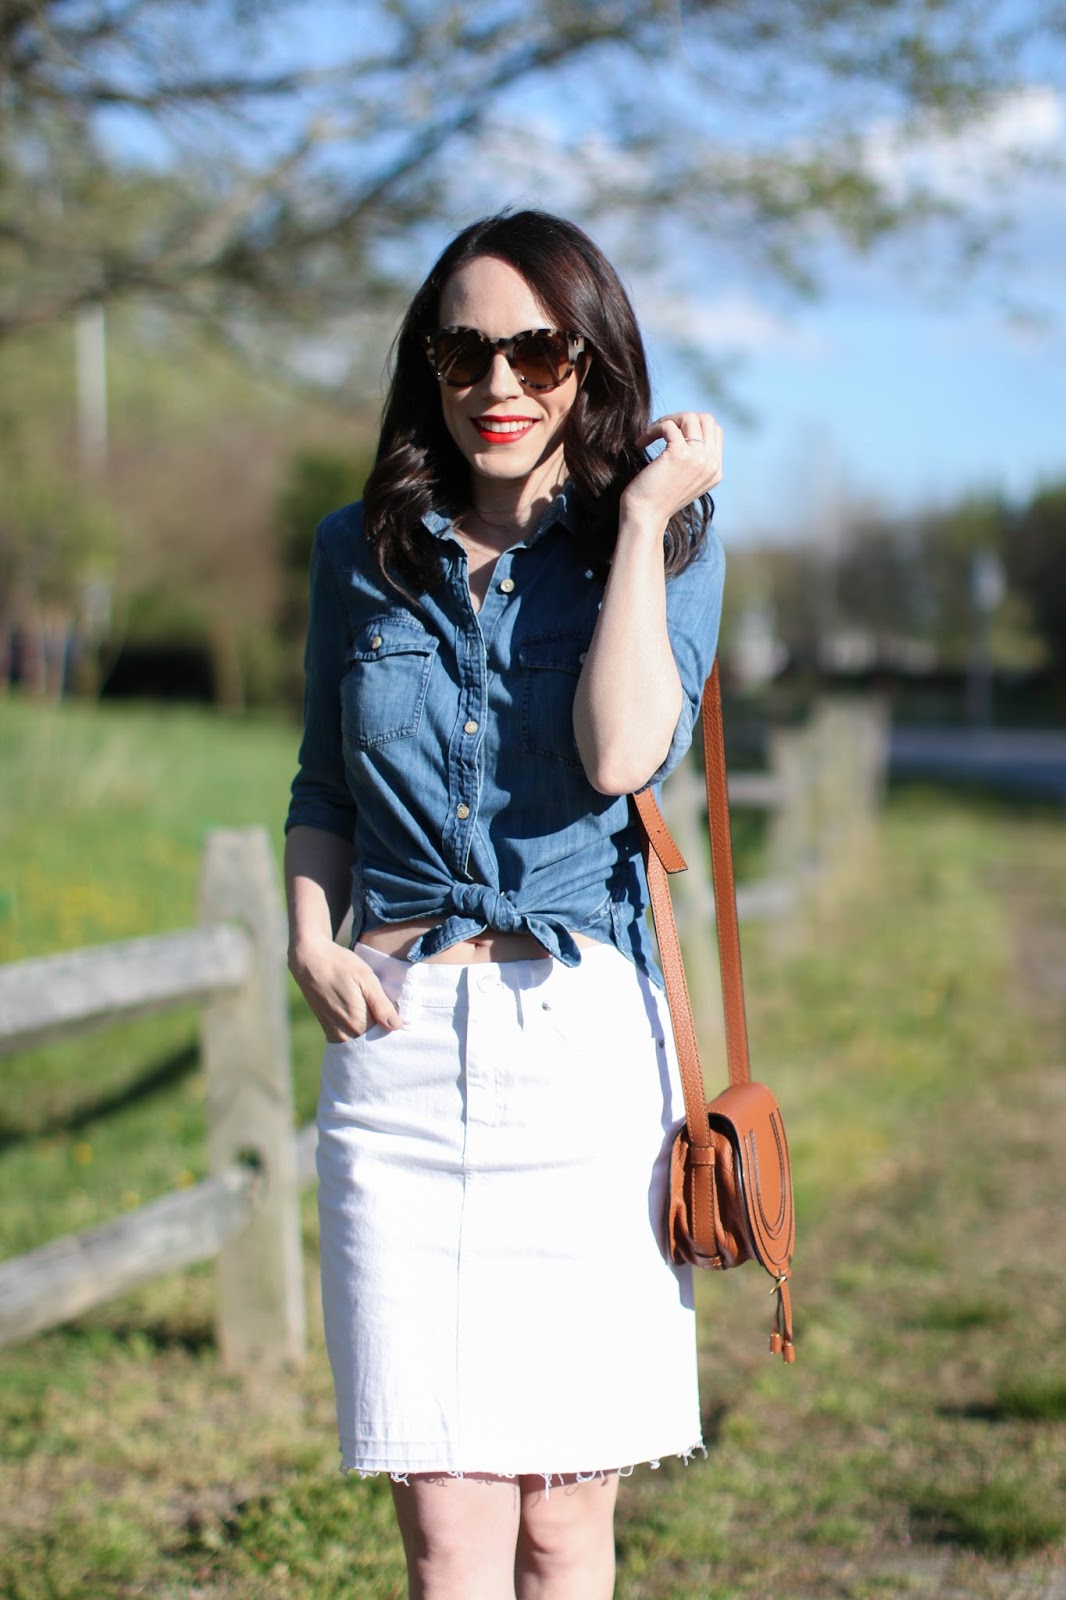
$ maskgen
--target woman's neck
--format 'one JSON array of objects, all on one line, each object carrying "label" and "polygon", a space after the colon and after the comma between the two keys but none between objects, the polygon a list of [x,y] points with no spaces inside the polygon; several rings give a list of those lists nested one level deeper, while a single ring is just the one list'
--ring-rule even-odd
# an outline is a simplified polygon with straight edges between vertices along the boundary
[{"label": "woman's neck", "polygon": [[518,482],[480,478],[474,481],[471,511],[478,524],[488,530],[511,533],[528,533],[567,480],[562,461],[550,462],[551,471],[530,476]]}]

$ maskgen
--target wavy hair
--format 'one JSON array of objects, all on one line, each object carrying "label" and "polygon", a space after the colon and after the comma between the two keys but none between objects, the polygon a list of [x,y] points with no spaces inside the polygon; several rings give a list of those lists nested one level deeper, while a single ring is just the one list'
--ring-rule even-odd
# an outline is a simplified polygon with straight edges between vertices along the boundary
[{"label": "wavy hair", "polygon": [[[650,420],[650,386],[643,343],[630,301],[613,267],[592,240],[575,224],[541,211],[526,210],[487,217],[464,229],[445,249],[412,300],[393,346],[393,366],[375,463],[364,490],[365,527],[384,575],[423,593],[439,581],[439,551],[420,524],[431,509],[455,516],[471,504],[470,469],[445,426],[436,378],[424,353],[423,336],[438,327],[440,294],[450,276],[476,258],[491,256],[510,264],[525,280],[557,327],[583,334],[592,357],[563,428],[564,460],[576,495],[582,552],[601,570],[608,568],[617,536],[620,495],[649,457],[635,442]],[[706,494],[671,518],[665,536],[667,573],[681,571],[700,550],[714,507]]]}]

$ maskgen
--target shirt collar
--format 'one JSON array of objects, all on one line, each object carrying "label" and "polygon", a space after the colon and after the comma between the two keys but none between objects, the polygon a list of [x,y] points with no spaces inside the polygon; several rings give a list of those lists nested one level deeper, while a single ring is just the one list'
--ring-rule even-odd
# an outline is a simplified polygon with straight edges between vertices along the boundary
[{"label": "shirt collar", "polygon": [[[526,541],[526,545],[533,545],[557,523],[572,535],[576,530],[576,492],[572,483],[568,482],[563,486],[543,512]],[[435,537],[442,539],[451,535],[452,518],[440,511],[432,510],[423,515],[423,526]]]}]

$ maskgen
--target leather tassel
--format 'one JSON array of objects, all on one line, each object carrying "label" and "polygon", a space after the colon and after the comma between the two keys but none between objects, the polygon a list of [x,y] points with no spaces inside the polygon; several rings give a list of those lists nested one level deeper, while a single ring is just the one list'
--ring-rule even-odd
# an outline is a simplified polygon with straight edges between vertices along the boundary
[{"label": "leather tassel", "polygon": [[774,1355],[780,1354],[785,1362],[789,1364],[794,1363],[796,1358],[793,1337],[790,1297],[786,1275],[782,1274],[776,1281],[774,1291],[777,1298],[775,1313],[775,1322],[770,1339],[770,1352]]}]

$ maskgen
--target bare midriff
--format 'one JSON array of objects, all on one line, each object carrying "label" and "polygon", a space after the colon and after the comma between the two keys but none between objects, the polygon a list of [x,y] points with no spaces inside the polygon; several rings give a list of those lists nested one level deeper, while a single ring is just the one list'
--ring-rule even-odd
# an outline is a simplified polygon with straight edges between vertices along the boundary
[{"label": "bare midriff", "polygon": [[[425,957],[425,961],[440,964],[502,963],[521,960],[547,959],[549,954],[541,943],[530,933],[505,933],[486,929],[470,938],[460,941],[437,954]],[[384,924],[362,932],[358,941],[385,954],[405,959],[417,939],[439,924],[439,919]],[[592,947],[602,942],[576,932],[572,937],[579,946]]]}]

